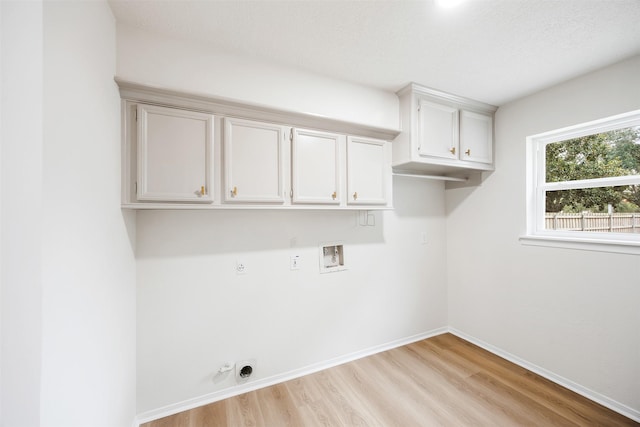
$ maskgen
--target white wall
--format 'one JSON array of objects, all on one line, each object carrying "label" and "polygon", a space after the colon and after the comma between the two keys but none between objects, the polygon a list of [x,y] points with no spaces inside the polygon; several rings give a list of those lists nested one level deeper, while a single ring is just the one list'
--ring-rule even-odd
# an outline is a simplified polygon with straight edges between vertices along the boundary
[{"label": "white wall", "polygon": [[[235,386],[233,376],[214,377],[215,371],[228,361],[257,359],[256,380],[279,375],[446,326],[446,295],[444,272],[444,199],[442,183],[398,178],[394,185],[396,210],[376,214],[376,227],[358,227],[355,212],[259,211],[170,212],[139,211],[137,220],[138,296],[138,410],[144,412]],[[320,275],[318,265],[318,243],[337,240],[344,242],[348,271]],[[301,255],[301,270],[289,271],[289,257],[294,254]],[[235,263],[239,258],[247,265],[248,274],[235,275]],[[420,241],[422,231],[427,233],[429,243],[423,246]]]},{"label": "white wall", "polygon": [[0,6],[2,21],[0,26],[1,34],[2,75],[1,90],[2,175],[1,250],[2,290],[1,294],[2,334],[2,380],[1,395],[2,415],[0,426],[39,425],[40,415],[40,394],[42,319],[41,308],[42,286],[41,280],[42,266],[41,241],[42,193],[43,106],[42,97],[42,4],[38,2],[21,2],[1,1]]},{"label": "white wall", "polygon": [[[233,388],[235,380],[224,375],[213,380],[214,374],[225,362],[252,358],[257,360],[256,380],[272,377],[447,326],[444,266],[444,189],[442,183],[397,178],[394,185],[396,211],[376,214],[376,227],[357,227],[355,212],[313,212],[295,211],[137,212],[138,304],[138,412],[143,413]],[[382,127],[398,128],[398,101],[396,95],[214,51],[207,47],[118,25],[118,76],[125,79],[164,87],[219,96]],[[349,271],[319,275],[318,243],[335,240],[344,241]],[[289,271],[289,256],[295,254],[302,256],[302,269]],[[248,273],[241,277],[234,273],[237,258],[248,264]],[[420,244],[422,231],[428,234],[429,244]]]},{"label": "white wall", "polygon": [[284,67],[280,67],[253,59],[215,50],[209,45],[183,41],[158,34],[150,33],[118,24],[118,56],[117,73],[118,77],[136,82],[191,92],[217,96],[299,112],[305,112],[337,119],[395,129],[399,128],[398,99],[394,94]]},{"label": "white wall", "polygon": [[3,246],[2,231],[4,227],[2,219],[3,207],[2,203],[3,197],[3,184],[2,163],[3,129],[2,124],[3,92],[4,82],[2,77],[3,73],[3,65],[2,46],[3,36],[2,27],[7,28],[2,23],[2,13],[3,7],[0,3],[0,425],[2,425],[3,416],[2,413],[3,392],[2,371],[2,352],[1,350],[3,345],[2,334],[2,309],[3,279],[3,264],[2,260]]},{"label": "white wall", "polygon": [[130,213],[123,217],[119,207],[119,128],[119,96],[113,81],[115,66],[115,22],[106,2],[2,2],[2,404],[2,426],[130,426],[135,416],[135,258],[126,224],[135,220]]},{"label": "white wall", "polygon": [[457,329],[609,399],[620,408],[628,407],[640,417],[640,312],[640,260],[637,256],[550,248],[522,246],[517,239],[525,232],[525,142],[526,136],[640,108],[640,56],[581,77],[501,107],[496,114],[496,171],[488,177],[481,187],[446,191],[449,312],[449,324]]},{"label": "white wall", "polygon": [[44,89],[43,212],[43,277],[42,426],[129,426],[135,418],[135,300],[134,215],[120,210],[120,102],[117,87],[113,81],[116,57],[115,21],[106,2],[44,2]]}]

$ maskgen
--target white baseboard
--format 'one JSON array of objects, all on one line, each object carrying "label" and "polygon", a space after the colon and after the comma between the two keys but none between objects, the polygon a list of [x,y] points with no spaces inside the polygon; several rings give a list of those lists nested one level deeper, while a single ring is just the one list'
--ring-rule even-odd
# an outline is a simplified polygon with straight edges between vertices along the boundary
[{"label": "white baseboard", "polygon": [[411,343],[449,332],[492,353],[581,395],[635,421],[640,423],[640,411],[634,409],[554,373],[529,362],[492,345],[451,327],[443,327],[381,345],[328,360],[252,382],[223,389],[201,396],[138,414],[134,426],[175,414],[241,394],[307,375]]},{"label": "white baseboard", "polygon": [[194,398],[148,411],[137,415],[135,425],[139,426],[141,424],[165,417],[241,394],[297,378],[385,351],[445,333],[449,331],[448,327],[443,327],[419,334],[342,356],[317,363],[301,368],[248,383],[227,388]]},{"label": "white baseboard", "polygon": [[454,328],[448,328],[448,332],[459,337],[513,363],[537,374],[553,382],[577,393],[585,397],[637,422],[640,422],[640,411],[636,410],[587,388],[552,372],[531,363],[490,344],[476,338]]}]

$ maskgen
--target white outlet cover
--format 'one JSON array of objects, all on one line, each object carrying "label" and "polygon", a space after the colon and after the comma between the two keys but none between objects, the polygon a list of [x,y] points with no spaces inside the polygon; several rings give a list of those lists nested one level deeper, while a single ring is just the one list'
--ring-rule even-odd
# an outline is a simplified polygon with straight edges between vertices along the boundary
[{"label": "white outlet cover", "polygon": [[237,275],[242,275],[247,273],[247,265],[244,261],[238,260],[237,259],[235,270]]},{"label": "white outlet cover", "polygon": [[293,270],[299,270],[300,268],[300,256],[298,255],[292,255],[290,258],[290,269]]}]

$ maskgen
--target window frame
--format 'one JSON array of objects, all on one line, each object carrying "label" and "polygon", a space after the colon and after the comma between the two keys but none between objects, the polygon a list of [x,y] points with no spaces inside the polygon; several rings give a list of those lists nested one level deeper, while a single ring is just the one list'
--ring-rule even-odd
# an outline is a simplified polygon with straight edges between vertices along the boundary
[{"label": "window frame", "polygon": [[558,182],[546,182],[546,165],[545,148],[548,144],[629,127],[640,126],[640,109],[630,112],[534,135],[526,137],[527,157],[526,177],[527,181],[526,218],[526,234],[520,238],[521,243],[529,245],[556,247],[640,255],[640,233],[611,233],[580,231],[567,231],[549,230],[544,228],[545,206],[545,191],[565,190],[579,188],[592,188],[636,184],[640,184],[640,175],[633,175]]}]

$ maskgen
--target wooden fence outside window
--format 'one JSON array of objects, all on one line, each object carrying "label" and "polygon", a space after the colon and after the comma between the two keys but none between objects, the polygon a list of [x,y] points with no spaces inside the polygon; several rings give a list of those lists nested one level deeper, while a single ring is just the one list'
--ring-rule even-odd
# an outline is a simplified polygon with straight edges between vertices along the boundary
[{"label": "wooden fence outside window", "polygon": [[587,212],[581,213],[545,213],[545,229],[552,230],[575,231],[611,232],[640,233],[640,213],[591,213]]}]

